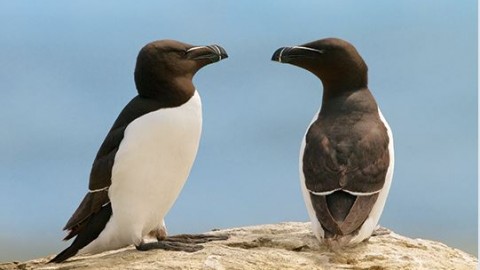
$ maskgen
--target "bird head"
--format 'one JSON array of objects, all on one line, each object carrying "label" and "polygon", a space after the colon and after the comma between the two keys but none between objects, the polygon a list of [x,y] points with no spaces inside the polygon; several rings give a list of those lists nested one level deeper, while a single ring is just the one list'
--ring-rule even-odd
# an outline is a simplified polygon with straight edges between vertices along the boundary
[{"label": "bird head", "polygon": [[300,67],[309,71],[321,79],[324,85],[334,85],[346,83],[353,83],[359,86],[366,86],[367,82],[367,66],[362,58],[354,47],[346,41],[336,38],[328,38],[310,42],[302,45],[287,47],[282,47],[276,50],[271,59],[278,62],[291,64]]},{"label": "bird head", "polygon": [[165,95],[165,91],[173,90],[180,87],[193,88],[192,78],[201,68],[209,64],[217,62],[228,57],[226,51],[221,47],[217,45],[199,46],[195,46],[177,41],[171,40],[160,40],[149,43],[142,48],[138,55],[135,70],[135,83],[140,96],[153,97],[157,96],[161,93]]}]

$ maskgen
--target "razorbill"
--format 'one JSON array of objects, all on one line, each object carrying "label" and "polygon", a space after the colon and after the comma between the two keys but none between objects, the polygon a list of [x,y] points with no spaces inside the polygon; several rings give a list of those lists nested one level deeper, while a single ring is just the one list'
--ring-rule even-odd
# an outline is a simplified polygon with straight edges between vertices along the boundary
[{"label": "razorbill", "polygon": [[[140,250],[159,248],[173,250],[194,251],[200,249],[199,245],[186,244],[225,239],[225,236],[197,235],[184,235],[168,237],[164,221],[165,216],[174,203],[187,179],[196,156],[202,128],[202,110],[200,96],[192,82],[194,74],[203,67],[228,57],[226,51],[218,45],[202,46],[195,46],[172,40],[162,40],[152,42],[143,47],[138,54],[134,75],[138,95],[131,100],[121,112],[108,133],[97,154],[90,173],[89,191],[64,228],[68,233],[64,240],[76,237],[71,245],[50,261],[61,262],[76,254],[92,254],[119,248],[133,244]],[[148,243],[144,240],[150,237],[158,238],[158,242]]]},{"label": "razorbill", "polygon": [[328,38],[297,46],[280,48],[272,55],[272,60],[297,66],[310,71],[323,82],[323,96],[321,108],[314,117],[305,134],[301,147],[299,162],[300,180],[305,203],[311,220],[314,233],[319,240],[334,250],[346,246],[355,244],[369,238],[376,227],[385,204],[392,180],[394,165],[394,153],[392,132],[367,86],[367,65],[354,47],[346,41],[335,38]]}]

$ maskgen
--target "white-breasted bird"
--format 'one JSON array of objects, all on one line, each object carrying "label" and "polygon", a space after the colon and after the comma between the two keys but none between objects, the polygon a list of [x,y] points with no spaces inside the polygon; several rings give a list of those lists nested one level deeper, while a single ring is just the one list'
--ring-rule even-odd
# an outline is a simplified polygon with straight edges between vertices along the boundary
[{"label": "white-breasted bird", "polygon": [[[218,45],[202,46],[195,46],[172,40],[162,40],[149,43],[141,49],[137,59],[134,76],[138,95],[131,100],[121,112],[108,133],[97,154],[90,173],[89,191],[64,228],[68,233],[65,240],[76,237],[71,245],[50,261],[61,262],[78,253],[95,253],[119,248],[133,244],[140,250],[159,248],[173,250],[196,251],[202,246],[187,244],[226,239],[210,235],[188,235],[167,237],[164,218],[174,203],[187,179],[196,156],[202,129],[202,108],[199,94],[193,84],[192,79],[196,72],[206,65],[219,61],[227,57],[226,51]],[[159,242],[147,243],[143,241],[149,237],[156,237]]]},{"label": "white-breasted bird", "polygon": [[337,38],[327,38],[297,46],[279,48],[273,55],[272,60],[297,66],[311,72],[321,80],[323,85],[323,95],[321,107],[309,126],[302,142],[299,163],[301,186],[305,202],[315,236],[322,242],[335,249],[358,243],[370,237],[376,228],[385,204],[393,176],[394,160],[394,152],[392,132],[367,86],[367,65],[352,44]]}]

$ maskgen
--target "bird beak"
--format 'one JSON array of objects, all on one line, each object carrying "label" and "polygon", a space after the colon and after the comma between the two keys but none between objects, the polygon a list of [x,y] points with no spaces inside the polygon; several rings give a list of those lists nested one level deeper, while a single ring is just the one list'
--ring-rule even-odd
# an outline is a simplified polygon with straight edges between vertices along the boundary
[{"label": "bird beak", "polygon": [[315,58],[319,56],[321,54],[323,54],[323,51],[303,46],[293,46],[291,47],[282,47],[276,50],[273,55],[271,59],[272,61],[276,61],[282,63],[289,63],[293,60],[299,58]]},{"label": "bird beak", "polygon": [[228,58],[228,56],[225,50],[225,49],[220,46],[216,45],[209,45],[207,46],[198,46],[192,47],[187,50],[187,57],[188,59],[199,60],[206,59],[210,61],[211,61],[211,63],[217,62],[223,59]]}]

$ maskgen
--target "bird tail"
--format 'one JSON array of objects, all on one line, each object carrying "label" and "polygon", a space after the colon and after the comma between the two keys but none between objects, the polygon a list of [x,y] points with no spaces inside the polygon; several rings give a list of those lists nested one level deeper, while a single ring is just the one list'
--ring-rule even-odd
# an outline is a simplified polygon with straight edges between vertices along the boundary
[{"label": "bird tail", "polygon": [[73,246],[73,243],[71,246],[64,250],[48,262],[49,263],[60,263],[77,254],[77,253],[79,249]]},{"label": "bird tail", "polygon": [[86,246],[98,237],[103,230],[110,219],[112,212],[111,204],[109,203],[104,206],[96,213],[92,215],[86,220],[87,224],[79,231],[77,236],[71,245],[56,256],[51,260],[50,259],[49,263],[60,263],[77,254],[79,250]]}]

